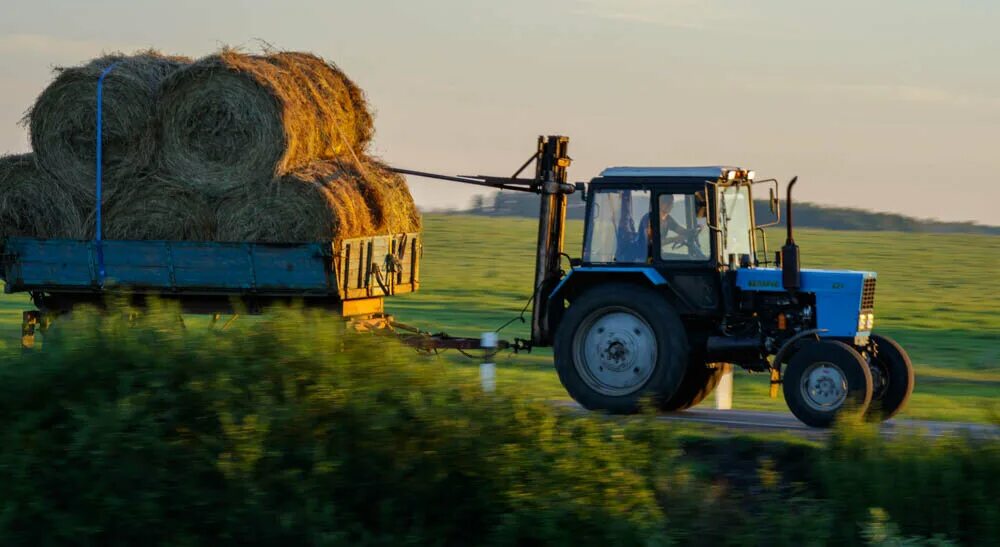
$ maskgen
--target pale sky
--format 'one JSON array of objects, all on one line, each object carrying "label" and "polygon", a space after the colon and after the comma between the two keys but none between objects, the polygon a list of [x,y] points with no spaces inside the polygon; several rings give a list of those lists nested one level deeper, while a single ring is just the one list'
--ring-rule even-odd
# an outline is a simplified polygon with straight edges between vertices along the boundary
[{"label": "pale sky", "polygon": [[[26,132],[16,124],[50,77],[50,66],[77,63],[105,51],[151,48],[199,57],[227,44],[253,47],[260,39],[282,49],[310,50],[335,62],[365,89],[376,112],[375,153],[401,167],[457,174],[509,175],[532,151],[538,134],[560,133],[571,136],[572,180],[587,180],[607,165],[741,165],[783,180],[798,174],[798,199],[934,218],[1000,224],[1000,0],[753,0],[373,0],[355,1],[285,0],[281,2],[214,0],[0,0],[0,153],[28,150]],[[423,207],[462,207],[478,189],[445,182],[410,181],[415,197]]]}]

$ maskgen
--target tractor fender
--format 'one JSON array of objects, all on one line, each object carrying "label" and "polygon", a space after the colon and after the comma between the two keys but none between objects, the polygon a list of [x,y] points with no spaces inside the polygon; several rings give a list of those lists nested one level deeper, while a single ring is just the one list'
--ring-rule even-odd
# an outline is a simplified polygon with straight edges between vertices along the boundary
[{"label": "tractor fender", "polygon": [[827,329],[810,329],[801,332],[788,339],[776,353],[771,364],[771,368],[780,371],[781,366],[786,359],[786,355],[793,349],[798,342],[806,338],[813,337],[818,341],[820,338],[820,334],[827,331]]},{"label": "tractor fender", "polygon": [[549,316],[553,333],[561,321],[565,308],[564,301],[571,301],[589,288],[600,284],[613,282],[617,283],[628,282],[643,286],[658,288],[667,288],[668,297],[674,298],[678,297],[669,283],[655,268],[649,267],[584,266],[575,268],[568,273],[550,293],[549,304]]},{"label": "tractor fender", "polygon": [[663,286],[668,285],[667,280],[655,269],[651,267],[642,267],[585,266],[575,268],[566,275],[553,290],[550,296],[551,301],[561,300],[579,293],[583,289],[599,283],[611,281],[617,282],[626,281],[635,282],[649,286]]}]

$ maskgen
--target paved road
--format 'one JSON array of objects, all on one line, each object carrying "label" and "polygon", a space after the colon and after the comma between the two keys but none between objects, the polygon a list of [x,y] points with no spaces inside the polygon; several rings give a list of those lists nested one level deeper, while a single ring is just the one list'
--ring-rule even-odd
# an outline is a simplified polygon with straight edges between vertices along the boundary
[{"label": "paved road", "polygon": [[[829,435],[829,430],[811,428],[801,423],[789,412],[754,411],[744,410],[721,410],[698,408],[685,411],[660,415],[659,420],[703,424],[734,431],[789,432],[806,438],[821,438]],[[881,424],[883,434],[889,436],[917,432],[933,438],[953,434],[967,434],[976,438],[1000,438],[1000,427],[985,424],[920,420],[894,419]],[[567,401],[559,404],[586,412],[582,407]]]},{"label": "paved road", "polygon": [[[662,415],[661,420],[709,424],[732,430],[761,431],[785,431],[809,437],[825,436],[828,431],[808,427],[797,420],[791,413],[762,411],[699,409]],[[1000,428],[985,424],[920,420],[892,419],[880,425],[884,435],[891,436],[903,433],[919,432],[931,437],[938,437],[951,434],[967,434],[977,438],[1000,437]]]}]

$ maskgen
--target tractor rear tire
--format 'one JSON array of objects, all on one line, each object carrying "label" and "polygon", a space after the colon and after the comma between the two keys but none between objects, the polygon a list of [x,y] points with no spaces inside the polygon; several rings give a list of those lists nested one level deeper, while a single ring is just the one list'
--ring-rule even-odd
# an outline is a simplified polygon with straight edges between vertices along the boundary
[{"label": "tractor rear tire", "polygon": [[688,409],[697,405],[713,392],[724,374],[724,370],[720,362],[716,368],[711,368],[702,362],[697,361],[690,364],[677,391],[673,396],[659,404],[659,408],[664,411],[679,411]]},{"label": "tractor rear tire", "polygon": [[873,421],[884,421],[891,418],[905,407],[912,393],[915,382],[915,377],[912,363],[908,355],[902,347],[892,339],[881,335],[872,335],[871,340],[874,351],[870,356],[870,365],[873,370],[873,378],[878,377],[879,381],[875,383],[873,398],[866,417]]},{"label": "tractor rear tire", "polygon": [[642,397],[651,395],[655,401],[667,400],[675,394],[682,380],[689,358],[689,347],[684,325],[671,304],[664,296],[649,288],[632,284],[612,283],[593,287],[574,300],[566,311],[554,338],[554,361],[561,383],[574,400],[587,409],[623,414],[639,411]]},{"label": "tractor rear tire", "polygon": [[842,342],[825,340],[807,343],[791,357],[783,377],[783,390],[786,402],[790,410],[800,421],[812,427],[823,428],[832,426],[836,418],[847,415],[863,416],[871,403],[873,387],[871,372],[865,359],[852,347]]}]

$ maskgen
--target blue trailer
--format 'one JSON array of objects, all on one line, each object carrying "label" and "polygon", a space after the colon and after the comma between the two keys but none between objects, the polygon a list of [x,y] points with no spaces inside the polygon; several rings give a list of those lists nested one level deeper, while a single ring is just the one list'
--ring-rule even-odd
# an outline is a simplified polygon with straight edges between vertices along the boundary
[{"label": "blue trailer", "polygon": [[311,307],[319,307],[345,318],[369,318],[383,314],[383,297],[416,291],[419,287],[419,265],[422,249],[419,233],[406,233],[349,239],[343,241],[290,244],[114,240],[92,241],[11,237],[0,243],[0,274],[7,293],[28,293],[38,310],[25,311],[22,342],[27,346],[33,343],[34,328],[83,304],[102,306],[109,296],[124,296],[140,307],[151,297],[177,302],[186,313],[232,313],[236,308],[255,314],[272,304],[296,301]]}]

